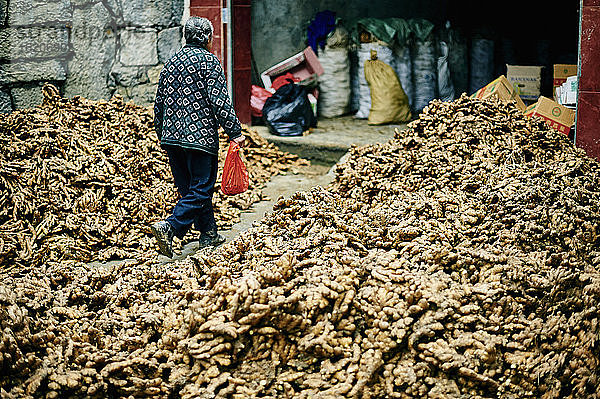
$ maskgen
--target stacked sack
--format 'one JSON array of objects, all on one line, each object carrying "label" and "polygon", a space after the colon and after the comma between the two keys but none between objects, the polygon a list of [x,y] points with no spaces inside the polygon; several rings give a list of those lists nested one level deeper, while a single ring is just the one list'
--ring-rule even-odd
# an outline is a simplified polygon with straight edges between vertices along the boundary
[{"label": "stacked sack", "polygon": [[349,111],[351,91],[350,82],[350,63],[348,53],[348,45],[349,41],[347,29],[338,24],[327,38],[325,47],[319,52],[318,57],[324,72],[319,78],[319,87],[320,91],[318,105],[318,115],[327,118],[341,116]]},{"label": "stacked sack", "polygon": [[408,98],[410,106],[412,107],[414,97],[413,74],[413,69],[412,60],[410,52],[411,34],[409,22],[400,18],[389,18],[385,20],[387,24],[395,29],[395,39],[392,46],[393,56],[393,61],[392,66],[397,75],[402,87]]},{"label": "stacked sack", "polygon": [[[422,19],[414,19],[406,20],[399,18],[378,19],[374,18],[363,18],[354,22],[351,36],[352,40],[350,55],[351,83],[352,88],[350,110],[356,111],[355,117],[363,119],[369,116],[372,95],[364,75],[364,64],[370,59],[371,51],[376,51],[379,60],[391,66],[395,72],[403,90],[407,96],[413,116],[419,113],[434,99],[452,100],[468,89],[469,69],[467,62],[467,45],[463,37],[447,23],[438,29],[429,21]],[[486,58],[486,63],[491,65],[491,61]]]},{"label": "stacked sack", "polygon": [[371,53],[371,60],[365,61],[365,77],[369,85],[371,97],[371,105],[368,119],[368,123],[372,125],[377,125],[389,123],[399,123],[411,121],[411,113],[408,99],[393,68],[389,65],[377,59],[377,52],[372,50]]},{"label": "stacked sack", "polygon": [[357,52],[359,66],[357,70],[358,75],[356,80],[358,83],[358,103],[359,107],[355,117],[360,119],[364,119],[368,118],[371,107],[371,92],[365,76],[365,63],[371,59],[371,52],[375,51],[379,60],[389,65],[393,63],[393,56],[392,49],[384,43],[377,41],[379,42],[365,43],[361,43]]},{"label": "stacked sack", "polygon": [[428,21],[421,19],[415,19],[408,21],[415,39],[412,42],[411,51],[413,70],[413,82],[415,89],[413,103],[413,109],[415,113],[419,113],[436,97],[437,73],[435,39],[433,33],[434,25]]}]

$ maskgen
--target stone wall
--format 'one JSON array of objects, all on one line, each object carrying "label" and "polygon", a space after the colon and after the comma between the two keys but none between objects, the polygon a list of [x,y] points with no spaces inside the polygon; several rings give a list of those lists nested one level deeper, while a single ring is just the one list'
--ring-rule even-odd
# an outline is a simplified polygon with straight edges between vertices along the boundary
[{"label": "stone wall", "polygon": [[58,86],[66,96],[80,95],[92,99],[107,99],[116,93],[141,105],[147,105],[153,102],[159,73],[165,61],[181,47],[181,24],[184,11],[184,0],[0,0],[0,112],[9,112],[14,109],[35,106],[41,102],[41,87],[44,82],[50,82]]}]

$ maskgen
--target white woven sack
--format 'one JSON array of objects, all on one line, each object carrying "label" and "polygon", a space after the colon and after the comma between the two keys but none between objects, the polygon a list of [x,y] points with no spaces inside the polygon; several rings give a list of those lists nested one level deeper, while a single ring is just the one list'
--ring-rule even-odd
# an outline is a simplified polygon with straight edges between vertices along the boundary
[{"label": "white woven sack", "polygon": [[330,48],[326,47],[319,55],[319,60],[323,68],[324,72],[319,78],[319,88],[318,111],[318,116],[329,118],[339,116],[348,113],[351,93],[350,70],[348,51],[346,48]]},{"label": "white woven sack", "polygon": [[438,71],[438,97],[443,101],[453,101],[455,96],[455,92],[449,69],[448,60],[449,51],[448,46],[445,42],[441,41],[439,43],[439,52],[440,54],[437,61]]},{"label": "white woven sack", "polygon": [[409,47],[395,45],[393,48],[394,62],[392,66],[394,69],[400,81],[401,85],[409,100],[409,103],[412,108],[412,104],[414,97],[414,93],[412,71],[412,61]]}]

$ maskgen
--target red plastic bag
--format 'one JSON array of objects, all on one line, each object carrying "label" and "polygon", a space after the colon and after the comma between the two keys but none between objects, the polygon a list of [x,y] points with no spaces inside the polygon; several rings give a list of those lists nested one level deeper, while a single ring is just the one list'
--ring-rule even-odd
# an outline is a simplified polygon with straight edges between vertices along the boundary
[{"label": "red plastic bag", "polygon": [[262,110],[266,100],[273,95],[272,93],[265,89],[256,85],[252,85],[251,94],[251,109],[252,115],[258,117],[262,117]]},{"label": "red plastic bag", "polygon": [[287,84],[300,82],[300,79],[288,72],[288,73],[285,74],[278,77],[272,82],[271,87],[275,90],[277,90],[283,86]]},{"label": "red plastic bag", "polygon": [[248,189],[249,185],[249,174],[239,154],[240,148],[236,142],[231,141],[228,150],[224,165],[221,187],[221,191],[226,195],[234,195],[242,193]]}]

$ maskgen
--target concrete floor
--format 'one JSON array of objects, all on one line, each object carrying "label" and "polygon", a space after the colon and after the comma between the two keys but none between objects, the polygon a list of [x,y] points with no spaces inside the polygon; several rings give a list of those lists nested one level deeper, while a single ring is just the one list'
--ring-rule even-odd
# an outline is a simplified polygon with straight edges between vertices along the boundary
[{"label": "concrete floor", "polygon": [[298,191],[306,191],[314,187],[319,186],[326,187],[333,179],[333,173],[328,173],[332,167],[323,165],[313,165],[299,174],[288,174],[275,176],[272,180],[267,183],[263,191],[267,199],[257,203],[248,211],[241,214],[241,221],[228,230],[221,233],[228,241],[233,239],[241,233],[251,227],[253,222],[262,219],[266,212],[271,211],[274,203],[281,197],[286,198]]},{"label": "concrete floor", "polygon": [[[314,187],[319,186],[325,187],[334,179],[333,166],[315,163],[306,168],[299,168],[303,171],[297,174],[289,173],[275,176],[267,183],[263,189],[264,198],[261,202],[256,203],[248,210],[241,213],[240,220],[237,224],[233,225],[231,229],[220,232],[229,242],[251,227],[254,222],[260,220],[267,212],[271,211],[274,203],[281,197],[288,197],[298,191],[306,191]],[[180,252],[176,251],[172,259],[157,253],[157,258],[160,264],[170,263],[184,259],[198,251],[198,245],[195,240],[183,246]],[[132,259],[127,259],[125,260],[116,260],[105,263],[97,262],[93,262],[88,265],[95,267],[104,266],[104,267],[134,260]]]},{"label": "concrete floor", "polygon": [[279,146],[282,150],[297,154],[316,163],[332,164],[338,161],[348,150],[353,145],[361,146],[370,144],[387,142],[393,137],[396,129],[403,131],[407,124],[374,126],[368,124],[366,119],[357,119],[352,116],[344,116],[336,118],[325,118],[319,119],[317,128],[305,136],[289,137],[282,137],[271,134],[267,126],[255,126],[251,127],[263,137]]}]

